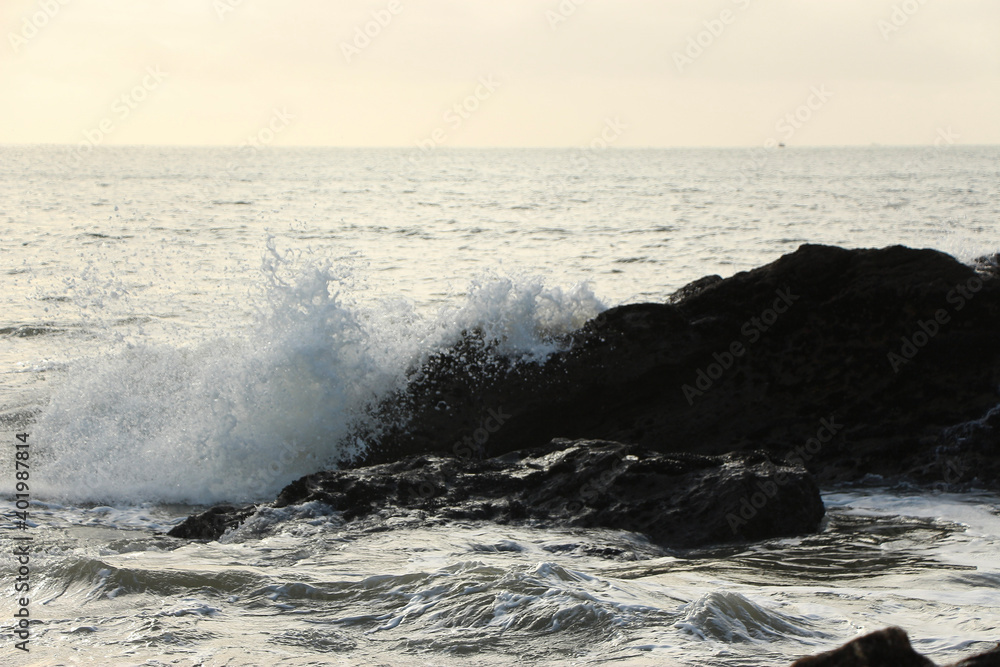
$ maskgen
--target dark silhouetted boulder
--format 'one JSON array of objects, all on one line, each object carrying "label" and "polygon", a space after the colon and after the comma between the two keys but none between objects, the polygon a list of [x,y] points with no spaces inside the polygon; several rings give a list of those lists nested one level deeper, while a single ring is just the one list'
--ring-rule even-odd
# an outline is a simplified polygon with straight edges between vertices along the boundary
[{"label": "dark silhouetted boulder", "polygon": [[858,250],[806,244],[769,265],[724,279],[710,275],[682,289],[666,304],[634,304],[613,308],[558,341],[563,348],[541,364],[504,357],[477,332],[413,370],[407,387],[381,404],[382,431],[354,433],[372,445],[364,459],[346,465],[381,463],[412,454],[439,452],[469,458],[540,446],[555,437],[598,438],[642,445],[660,451],[710,454],[759,449],[806,465],[823,484],[862,480],[868,475],[959,487],[1000,485],[997,431],[960,442],[948,429],[983,417],[1000,402],[1000,288],[994,258],[983,258],[972,268],[939,251],[894,247]]},{"label": "dark silhouetted boulder", "polygon": [[792,667],[936,667],[934,663],[913,650],[906,632],[899,627],[891,627],[857,638],[837,649],[814,656],[800,659],[793,663]]},{"label": "dark silhouetted boulder", "polygon": [[985,653],[965,659],[948,667],[1000,667],[1000,645],[997,647]]},{"label": "dark silhouetted boulder", "polygon": [[[897,627],[890,627],[885,629],[862,636],[849,642],[838,649],[798,660],[790,667],[936,667],[935,663],[915,652],[905,631]],[[1000,647],[954,664],[949,667],[1000,667]]]},{"label": "dark silhouetted boulder", "polygon": [[[637,446],[612,442],[555,440],[544,448],[514,452],[482,461],[463,461],[454,457],[423,455],[369,467],[315,473],[294,481],[279,494],[273,508],[319,501],[342,513],[345,520],[390,516],[394,510],[420,510],[436,517],[453,520],[486,520],[499,523],[525,523],[547,526],[615,528],[643,533],[661,546],[681,548],[813,533],[825,514],[816,484],[804,469],[779,466],[761,452],[708,456],[688,454],[665,455]],[[172,536],[216,539],[249,516],[255,508],[224,506],[192,517],[169,532]]]}]

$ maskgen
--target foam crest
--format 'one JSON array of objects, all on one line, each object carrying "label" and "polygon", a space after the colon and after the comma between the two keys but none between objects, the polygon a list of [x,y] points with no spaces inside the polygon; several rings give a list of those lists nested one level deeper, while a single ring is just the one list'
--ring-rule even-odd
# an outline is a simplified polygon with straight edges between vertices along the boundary
[{"label": "foam crest", "polygon": [[703,639],[712,639],[726,643],[760,641],[772,641],[793,637],[811,638],[826,636],[822,633],[812,629],[812,623],[804,619],[794,619],[776,611],[769,610],[738,593],[725,591],[713,591],[682,607],[685,617],[674,626]]},{"label": "foam crest", "polygon": [[453,339],[463,330],[480,329],[487,344],[496,345],[499,353],[538,362],[559,348],[552,339],[559,334],[576,329],[606,308],[585,283],[568,290],[547,287],[540,277],[523,278],[519,281],[509,278],[490,275],[472,282],[465,303],[459,307],[445,309],[439,317],[440,327]]},{"label": "foam crest", "polygon": [[[473,283],[464,304],[443,309],[436,317],[419,317],[410,304],[398,299],[361,304],[352,266],[280,253],[270,239],[262,268],[263,284],[254,323],[185,347],[140,338],[138,343],[119,340],[108,353],[70,363],[65,381],[54,392],[35,429],[44,495],[72,501],[217,503],[270,499],[292,479],[356,456],[371,444],[350,436],[361,422],[372,421],[370,407],[404,382],[407,368],[427,355],[453,344],[465,329],[481,329],[497,346],[497,352],[538,361],[554,349],[551,336],[575,328],[601,311],[601,304],[585,286],[566,291],[546,287],[542,281],[488,277]],[[378,424],[367,423],[364,433],[378,433]]]}]

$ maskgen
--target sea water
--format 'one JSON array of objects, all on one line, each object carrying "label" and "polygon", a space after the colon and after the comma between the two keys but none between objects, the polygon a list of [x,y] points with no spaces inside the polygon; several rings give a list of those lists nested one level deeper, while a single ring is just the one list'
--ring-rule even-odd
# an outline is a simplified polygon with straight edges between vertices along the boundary
[{"label": "sea water", "polygon": [[[407,369],[457,340],[463,328],[480,327],[506,355],[538,363],[556,348],[551,338],[622,302],[660,301],[692,279],[754,268],[810,242],[872,248],[896,243],[945,250],[964,260],[999,250],[1000,148],[984,147],[727,150],[420,150],[104,148],[85,154],[62,147],[0,147],[0,446],[0,488],[3,494],[1,664],[195,665],[482,664],[782,665],[885,625],[905,626],[918,649],[942,661],[985,650],[1000,638],[1000,497],[985,493],[954,495],[898,489],[827,489],[828,520],[819,535],[681,553],[664,551],[635,534],[441,522],[420,515],[348,525],[322,504],[263,512],[216,543],[187,543],[161,535],[200,505],[270,500],[284,484],[373,444],[346,437],[374,402],[403,383]],[[17,555],[30,536],[30,654],[15,649]],[[30,505],[23,529],[15,527],[16,450],[30,452]]]}]

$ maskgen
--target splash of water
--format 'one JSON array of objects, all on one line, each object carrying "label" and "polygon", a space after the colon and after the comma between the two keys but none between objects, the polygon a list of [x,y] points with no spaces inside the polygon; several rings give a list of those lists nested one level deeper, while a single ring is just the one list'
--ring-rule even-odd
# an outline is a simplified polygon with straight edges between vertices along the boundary
[{"label": "splash of water", "polygon": [[462,304],[445,308],[435,317],[421,317],[399,300],[362,305],[351,290],[356,282],[352,267],[280,253],[269,239],[262,269],[263,294],[253,324],[184,347],[145,340],[116,343],[108,353],[75,361],[39,418],[35,433],[44,467],[42,494],[78,502],[242,502],[273,497],[288,481],[359,454],[370,444],[350,436],[359,420],[371,419],[369,407],[405,382],[406,370],[428,354],[453,344],[465,329],[478,328],[497,344],[497,352],[537,361],[556,349],[551,336],[578,327],[604,307],[584,285],[566,291],[546,287],[541,280],[488,277],[473,282]]}]

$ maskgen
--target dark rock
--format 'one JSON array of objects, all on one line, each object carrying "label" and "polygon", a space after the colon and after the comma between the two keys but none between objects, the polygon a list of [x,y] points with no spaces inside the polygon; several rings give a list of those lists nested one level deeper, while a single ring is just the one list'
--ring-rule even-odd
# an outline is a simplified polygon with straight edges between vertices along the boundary
[{"label": "dark rock", "polygon": [[951,667],[1000,667],[1000,644],[997,647],[987,652],[961,661],[950,666]]},{"label": "dark rock", "polygon": [[941,436],[936,439],[937,446],[929,453],[918,458],[925,463],[912,472],[916,479],[944,480],[936,483],[944,490],[969,487],[972,480],[976,480],[976,485],[997,487],[997,455],[1000,450],[1000,406],[996,406],[979,418],[943,429]]},{"label": "dark rock", "polygon": [[710,454],[757,449],[806,465],[824,484],[860,480],[871,474],[928,484],[1000,486],[1000,460],[997,439],[981,440],[975,456],[955,443],[947,428],[981,418],[1000,403],[1000,281],[991,279],[991,258],[983,258],[975,269],[937,251],[894,247],[858,250],[808,244],[768,265],[724,279],[706,277],[678,291],[668,304],[635,304],[613,308],[558,341],[564,347],[541,364],[504,357],[480,333],[472,332],[454,349],[437,355],[413,371],[407,387],[381,404],[381,432],[352,434],[373,443],[363,460],[344,465],[380,463],[419,453],[444,452],[471,459],[542,445],[555,437],[598,438],[637,444],[660,451]]},{"label": "dark rock", "polygon": [[[790,667],[935,667],[935,663],[917,653],[912,649],[906,631],[897,627],[890,627],[855,639],[835,650],[798,660]],[[989,667],[1000,666],[1000,647],[983,654],[955,663],[950,667]]]},{"label": "dark rock", "polygon": [[973,266],[976,271],[987,277],[993,277],[1000,276],[1000,253],[978,257],[973,261]]},{"label": "dark rock", "polygon": [[694,281],[688,284],[676,291],[668,297],[668,303],[675,304],[695,295],[723,280],[719,275],[709,275]]},{"label": "dark rock", "polygon": [[955,449],[977,450],[990,454],[995,454],[1000,446],[1000,404],[990,410],[980,418],[945,429],[943,433],[945,443]]},{"label": "dark rock", "polygon": [[216,539],[229,529],[237,527],[240,523],[253,514],[256,508],[252,505],[241,507],[230,505],[218,505],[200,514],[192,516],[170,530],[167,534],[174,537],[190,539],[203,539],[207,540]]},{"label": "dark rock", "polygon": [[853,640],[838,649],[798,660],[791,667],[935,667],[934,663],[914,651],[905,630],[897,627],[890,627]]},{"label": "dark rock", "polygon": [[[708,456],[688,454],[663,455],[641,447],[613,442],[556,440],[543,448],[514,452],[482,461],[463,461],[454,457],[422,455],[364,468],[320,472],[298,479],[283,490],[273,504],[275,508],[318,500],[341,512],[347,521],[402,509],[422,511],[451,520],[487,520],[499,523],[533,522],[551,526],[615,528],[643,533],[660,546],[683,548],[814,532],[825,514],[817,486],[805,469],[779,466],[761,452]],[[253,509],[224,506],[190,518],[169,532],[173,536],[215,539],[245,519]]]}]

